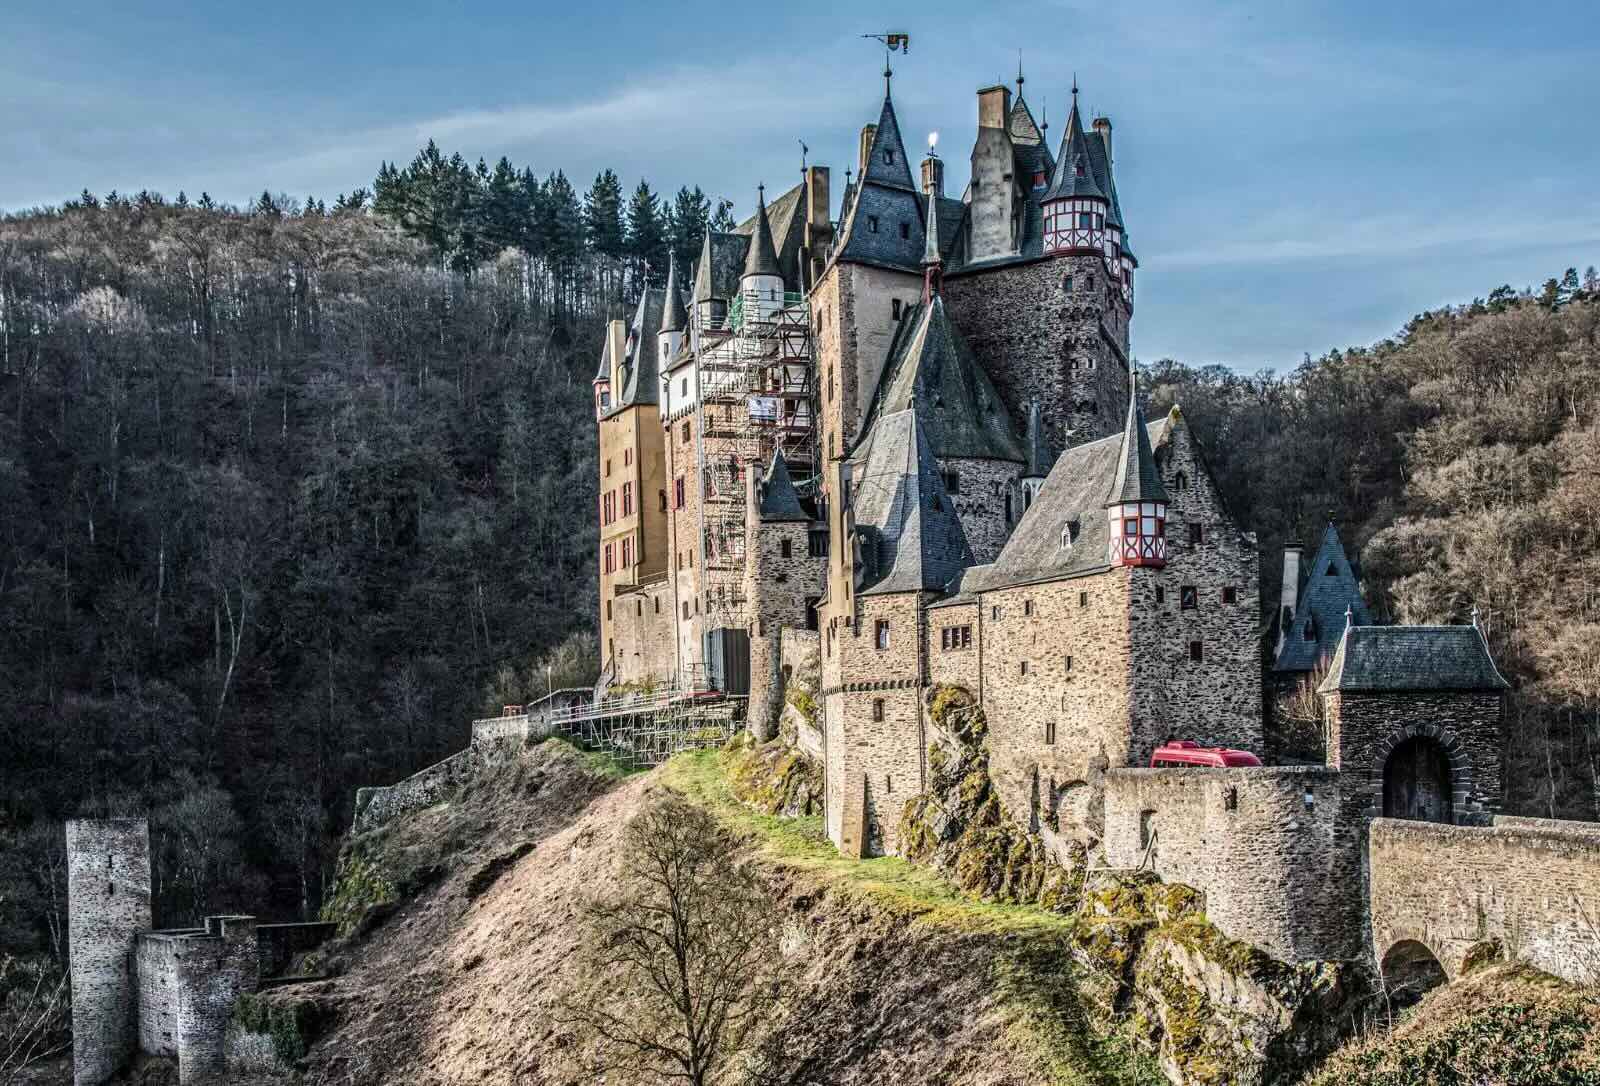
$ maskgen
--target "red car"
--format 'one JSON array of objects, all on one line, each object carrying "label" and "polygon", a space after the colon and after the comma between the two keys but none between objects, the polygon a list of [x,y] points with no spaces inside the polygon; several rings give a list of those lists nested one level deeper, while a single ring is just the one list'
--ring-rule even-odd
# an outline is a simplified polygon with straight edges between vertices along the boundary
[{"label": "red car", "polygon": [[1175,767],[1205,767],[1220,768],[1243,767],[1258,767],[1262,764],[1257,756],[1247,751],[1221,747],[1203,747],[1192,741],[1172,741],[1159,747],[1153,752],[1150,764],[1152,768]]}]

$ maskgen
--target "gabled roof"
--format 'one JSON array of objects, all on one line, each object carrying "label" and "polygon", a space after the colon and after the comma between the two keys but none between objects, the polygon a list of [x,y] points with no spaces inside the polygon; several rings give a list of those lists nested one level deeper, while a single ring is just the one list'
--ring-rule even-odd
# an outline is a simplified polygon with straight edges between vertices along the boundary
[{"label": "gabled roof", "polygon": [[697,304],[715,299],[729,300],[737,294],[739,281],[750,239],[742,234],[708,231],[695,270],[693,299]]},{"label": "gabled roof", "polygon": [[1008,128],[1013,141],[1036,144],[1042,142],[1042,132],[1032,116],[1029,108],[1020,93],[1019,87],[1019,94],[1015,99],[1008,120]]},{"label": "gabled roof", "polygon": [[[1123,443],[1123,435],[1114,435],[1068,449],[1058,457],[1035,498],[983,579],[982,588],[987,589],[1096,572],[1108,568],[1108,524],[1104,501],[1116,476]],[[1174,417],[1170,415],[1146,426],[1147,443],[1157,452],[1169,438]],[[1064,533],[1071,545],[1064,545]]]},{"label": "gabled roof", "polygon": [[1330,523],[1326,527],[1321,544],[1309,567],[1309,573],[1298,596],[1296,611],[1285,634],[1282,650],[1274,664],[1274,670],[1284,672],[1303,672],[1311,670],[1334,653],[1346,626],[1345,611],[1349,608],[1356,626],[1372,626],[1372,618],[1363,598],[1351,564],[1334,525]]},{"label": "gabled roof", "polygon": [[754,220],[754,228],[742,272],[742,277],[764,275],[782,277],[765,204],[764,189],[758,189],[758,205]]},{"label": "gabled roof", "polygon": [[1025,437],[1026,455],[1026,469],[1024,478],[1044,478],[1049,474],[1051,459],[1046,438],[1041,406],[1036,397],[1029,400]]},{"label": "gabled roof", "polygon": [[642,293],[629,327],[627,352],[620,374],[621,389],[614,389],[610,414],[637,405],[659,403],[659,382],[657,348],[657,332],[661,326],[665,294],[664,289],[651,287]]},{"label": "gabled roof", "polygon": [[911,409],[916,411],[919,425],[935,457],[1002,460],[1023,463],[1027,455],[1000,396],[977,359],[948,316],[941,297],[935,296],[930,303],[917,303],[903,315],[890,348],[889,357],[863,426],[863,434],[868,436],[880,419]]},{"label": "gabled roof", "polygon": [[1168,497],[1156,466],[1142,410],[1138,403],[1136,382],[1134,382],[1120,447],[1116,472],[1106,500],[1107,505],[1147,502],[1166,502]]},{"label": "gabled roof", "polygon": [[662,323],[660,330],[665,332],[680,331],[687,329],[687,315],[680,283],[676,256],[673,252],[669,257],[669,269],[665,288]]},{"label": "gabled roof", "polygon": [[914,410],[907,410],[884,416],[874,428],[870,440],[854,460],[851,507],[865,575],[860,594],[882,594],[900,592],[941,592],[975,559],[944,486],[936,460]]},{"label": "gabled roof", "polygon": [[1501,691],[1510,687],[1496,667],[1480,630],[1474,625],[1457,626],[1353,626],[1343,631],[1326,679],[1318,686],[1318,692]]},{"label": "gabled roof", "polygon": [[811,521],[811,517],[804,511],[786,462],[780,451],[775,449],[761,486],[759,514],[763,521],[778,522]]},{"label": "gabled roof", "polygon": [[[1044,202],[1077,197],[1090,197],[1109,200],[1095,176],[1089,144],[1082,125],[1081,117],[1075,99],[1062,140],[1060,155],[1055,164],[1055,172],[1049,189],[1042,198]],[[1095,142],[1103,149],[1103,144],[1097,137]],[[1080,163],[1083,167],[1081,173],[1077,168]]]}]

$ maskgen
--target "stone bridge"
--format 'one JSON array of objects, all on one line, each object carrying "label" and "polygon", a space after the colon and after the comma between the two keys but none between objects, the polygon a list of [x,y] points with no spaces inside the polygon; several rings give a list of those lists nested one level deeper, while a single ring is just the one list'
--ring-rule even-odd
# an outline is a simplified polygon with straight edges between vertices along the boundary
[{"label": "stone bridge", "polygon": [[1500,952],[1575,983],[1600,983],[1600,824],[1499,816],[1488,826],[1466,826],[1382,818],[1372,821],[1369,839],[1370,916],[1374,954],[1391,993],[1415,995],[1441,981],[1455,979],[1474,957],[1498,942]]}]

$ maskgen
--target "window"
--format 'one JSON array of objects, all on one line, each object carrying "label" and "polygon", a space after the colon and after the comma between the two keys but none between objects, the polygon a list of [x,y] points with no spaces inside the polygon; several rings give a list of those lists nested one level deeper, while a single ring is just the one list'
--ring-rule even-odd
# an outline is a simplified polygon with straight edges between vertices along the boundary
[{"label": "window", "polygon": [[895,160],[895,152],[891,149],[886,148],[883,152],[884,161],[889,164],[893,164]]},{"label": "window", "polygon": [[1029,672],[1029,666],[1028,661],[1025,660],[1020,662],[1019,669],[1019,673],[1021,677],[1026,677]]},{"label": "window", "polygon": [[1088,275],[1086,278],[1086,284],[1085,289],[1092,292],[1095,288],[1095,279],[1093,275]]},{"label": "window", "polygon": [[1237,587],[1227,586],[1222,589],[1222,602],[1225,604],[1236,604],[1237,600]]},{"label": "window", "polygon": [[1165,603],[1165,592],[1163,586],[1159,585],[1155,587],[1155,601],[1158,606]]},{"label": "window", "polygon": [[785,559],[792,558],[792,542],[788,539],[784,539],[780,541],[780,556]]},{"label": "window", "polygon": [[[614,562],[613,545],[609,543],[604,546],[604,572],[608,574],[614,571]],[[608,619],[609,617],[609,602],[608,604]]]},{"label": "window", "polygon": [[959,472],[955,471],[944,472],[943,480],[946,492],[951,495],[955,495],[960,493],[960,477]]},{"label": "window", "polygon": [[608,478],[611,473],[611,461],[608,457],[604,463],[604,476]]},{"label": "window", "polygon": [[[1093,217],[1091,213],[1087,212],[1080,212],[1078,215],[1078,229],[1091,229],[1093,224]],[[1081,175],[1082,168],[1080,165],[1079,171]]]},{"label": "window", "polygon": [[1054,745],[1056,740],[1056,723],[1054,719],[1049,719],[1045,725],[1045,736],[1044,740],[1047,745]]},{"label": "window", "polygon": [[910,226],[909,222],[902,221],[899,225],[900,227],[900,235],[903,240],[908,240],[910,237]]},{"label": "window", "polygon": [[996,605],[991,605],[991,621],[997,621],[1000,619],[1000,608]]},{"label": "window", "polygon": [[1196,610],[1198,606],[1197,586],[1189,585],[1180,586],[1180,610]]},{"label": "window", "polygon": [[1203,536],[1203,525],[1191,522],[1188,526],[1188,540],[1191,545],[1198,545],[1202,542]]},{"label": "window", "polygon": [[685,600],[682,604],[682,617],[685,621],[690,617],[689,610],[689,603]]},{"label": "window", "polygon": [[818,606],[821,597],[809,596],[806,600],[806,630],[815,631],[819,629],[819,619]]},{"label": "window", "polygon": [[878,220],[877,216],[869,215],[867,221],[868,231],[871,233],[878,233]]},{"label": "window", "polygon": [[674,486],[674,499],[676,509],[683,509],[685,506],[685,482],[684,477],[680,476],[675,479]]},{"label": "window", "polygon": [[970,648],[971,644],[971,626],[967,625],[946,627],[941,629],[941,648],[945,651],[955,651]]},{"label": "window", "polygon": [[622,515],[627,516],[631,515],[633,511],[632,483],[624,483],[622,489]]},{"label": "window", "polygon": [[828,554],[828,543],[829,537],[826,529],[813,529],[808,532],[808,557],[815,558],[825,558]]},{"label": "window", "polygon": [[1203,662],[1203,643],[1200,641],[1191,641],[1189,644],[1189,656],[1191,661],[1196,663]]},{"label": "window", "polygon": [[872,699],[872,717],[873,721],[880,722],[884,721],[884,699],[878,698]]},{"label": "window", "polygon": [[654,613],[659,614],[660,612],[660,597],[658,596],[653,599],[653,607]]},{"label": "window", "polygon": [[608,621],[612,619],[612,600],[606,600],[606,616]]},{"label": "window", "polygon": [[631,466],[632,458],[631,449],[626,449],[624,452],[624,467]]},{"label": "window", "polygon": [[898,321],[901,316],[901,300],[897,298],[891,300],[892,319]]},{"label": "window", "polygon": [[664,513],[668,508],[667,492],[663,490],[658,491],[659,505],[659,510]]},{"label": "window", "polygon": [[1333,577],[1338,575],[1338,571],[1332,563],[1325,569],[1325,576]]},{"label": "window", "polygon": [[1033,612],[1033,604],[1031,599],[1024,601],[1023,612],[1025,616],[1032,616]]},{"label": "window", "polygon": [[625,569],[629,567],[630,563],[631,545],[631,539],[625,538],[621,542],[621,568]]},{"label": "window", "polygon": [[636,616],[642,616],[642,601],[636,600]]},{"label": "window", "polygon": [[687,398],[687,377],[681,378],[681,395]]},{"label": "window", "polygon": [[686,444],[690,442],[691,438],[691,425],[690,421],[686,420],[681,424],[681,442]]},{"label": "window", "polygon": [[1175,490],[1181,492],[1187,489],[1188,481],[1186,473],[1180,471],[1176,474],[1175,481]]},{"label": "window", "polygon": [[1085,591],[1079,593],[1079,604],[1080,608],[1084,608],[1088,606],[1088,593]]},{"label": "window", "polygon": [[1074,287],[1074,276],[1069,274],[1064,277],[1062,291],[1069,293],[1073,291]]},{"label": "window", "polygon": [[1070,655],[1064,656],[1063,667],[1064,672],[1069,673],[1073,670],[1073,657]]},{"label": "window", "polygon": [[890,625],[887,620],[876,620],[875,629],[876,648],[879,650],[886,650],[889,646],[889,635]]}]

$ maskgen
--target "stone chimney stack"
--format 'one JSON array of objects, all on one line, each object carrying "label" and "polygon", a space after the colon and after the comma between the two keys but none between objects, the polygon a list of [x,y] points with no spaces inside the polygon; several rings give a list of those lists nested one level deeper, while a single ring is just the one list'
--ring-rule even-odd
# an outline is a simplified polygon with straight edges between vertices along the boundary
[{"label": "stone chimney stack", "polygon": [[1275,651],[1275,658],[1281,654],[1297,609],[1299,581],[1303,547],[1298,543],[1285,544],[1283,556],[1283,574],[1280,598],[1279,634]]},{"label": "stone chimney stack", "polygon": [[859,163],[858,172],[864,177],[868,169],[877,128],[877,124],[869,124],[864,126],[861,132],[859,150]]},{"label": "stone chimney stack", "polygon": [[1008,86],[1002,84],[982,88],[977,92],[978,100],[978,123],[980,128],[1008,128],[1011,103],[1011,92]]},{"label": "stone chimney stack", "polygon": [[802,265],[805,278],[805,289],[809,290],[820,276],[828,258],[833,241],[833,225],[830,218],[831,202],[829,166],[807,166],[804,177],[804,196],[806,212],[806,224],[804,238],[805,259]]},{"label": "stone chimney stack", "polygon": [[969,259],[982,260],[1016,255],[1019,251],[1015,224],[1018,220],[1016,204],[1015,149],[1009,131],[1010,87],[1000,84],[978,90],[978,131],[971,155],[969,228],[967,238]]},{"label": "stone chimney stack", "polygon": [[941,197],[944,195],[944,165],[943,160],[930,154],[921,163],[922,191],[924,196],[931,194]]},{"label": "stone chimney stack", "polygon": [[1112,160],[1112,122],[1108,117],[1100,116],[1093,120],[1093,130],[1100,135],[1104,143],[1108,162]]}]

